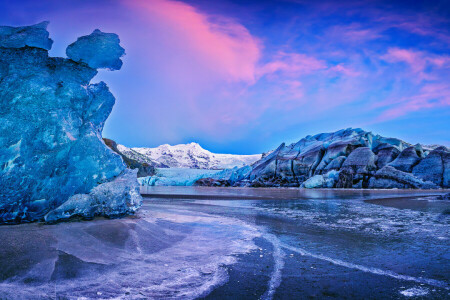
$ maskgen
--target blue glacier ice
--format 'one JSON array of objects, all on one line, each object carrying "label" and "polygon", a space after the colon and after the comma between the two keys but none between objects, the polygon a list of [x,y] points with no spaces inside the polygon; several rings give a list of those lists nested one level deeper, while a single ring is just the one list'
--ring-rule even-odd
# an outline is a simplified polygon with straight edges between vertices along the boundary
[{"label": "blue glacier ice", "polygon": [[213,176],[220,171],[216,170],[201,169],[179,168],[157,168],[153,176],[142,177],[138,179],[139,183],[143,186],[192,186],[198,180],[204,178]]},{"label": "blue glacier ice", "polygon": [[[288,145],[284,143],[251,165],[242,178],[235,180],[230,180],[212,176],[198,181],[196,185],[215,186],[288,187],[321,188],[415,188],[433,189],[450,187],[450,150],[444,146],[438,146],[412,145],[399,139],[380,136],[358,128],[350,128],[328,133],[323,133],[303,138],[296,143]],[[222,176],[232,171],[224,170]]]},{"label": "blue glacier ice", "polygon": [[[74,216],[91,217],[98,215],[113,217],[135,212],[142,200],[138,192],[139,187],[135,171],[127,170],[120,156],[111,151],[103,142],[101,136],[104,124],[114,105],[115,99],[104,82],[90,84],[91,79],[98,73],[94,66],[119,70],[121,63],[120,58],[123,54],[117,35],[100,33],[97,29],[91,36],[81,38],[72,45],[72,59],[49,57],[48,52],[52,42],[46,29],[47,22],[36,25],[16,28],[3,26],[0,30],[0,223],[15,223],[42,220],[54,221]],[[106,60],[97,60],[102,55]]]},{"label": "blue glacier ice", "polygon": [[104,33],[97,29],[90,34],[91,35],[81,37],[75,42],[69,45],[66,50],[66,53],[69,58],[77,62],[81,62],[85,63],[91,67],[96,69],[101,68],[106,68],[112,70],[119,70],[122,65],[121,57],[125,54],[125,50],[119,44],[120,41],[118,35],[111,33]]},{"label": "blue glacier ice", "polygon": [[246,178],[250,173],[252,169],[251,166],[245,166],[240,168],[236,167],[230,169],[218,170],[201,169],[179,168],[157,168],[154,175],[137,179],[142,186],[183,186],[204,185],[204,182],[201,182],[202,179],[212,180],[214,182],[219,181],[223,182],[224,181],[228,182],[228,185],[231,185]]},{"label": "blue glacier ice", "polygon": [[49,33],[46,29],[48,25],[48,22],[42,22],[33,26],[14,27],[6,26],[0,26],[0,47],[5,48],[22,48],[27,46],[30,47],[35,47],[47,50],[50,50],[53,42],[49,37]]},{"label": "blue glacier ice", "polygon": [[248,176],[252,170],[252,166],[246,165],[248,166],[240,167],[240,168],[236,166],[236,167],[229,169],[225,169],[220,172],[217,173],[212,176],[213,179],[222,180],[227,180],[232,184],[233,184],[244,179],[248,177]]}]

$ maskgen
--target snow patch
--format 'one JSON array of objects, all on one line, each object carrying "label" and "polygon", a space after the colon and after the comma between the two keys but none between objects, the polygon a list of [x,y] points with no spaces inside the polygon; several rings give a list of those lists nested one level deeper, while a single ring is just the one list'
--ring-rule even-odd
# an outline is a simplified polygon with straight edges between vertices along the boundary
[{"label": "snow patch", "polygon": [[429,290],[424,288],[419,287],[416,287],[401,291],[399,293],[407,297],[411,297],[424,296],[428,294],[429,292]]}]

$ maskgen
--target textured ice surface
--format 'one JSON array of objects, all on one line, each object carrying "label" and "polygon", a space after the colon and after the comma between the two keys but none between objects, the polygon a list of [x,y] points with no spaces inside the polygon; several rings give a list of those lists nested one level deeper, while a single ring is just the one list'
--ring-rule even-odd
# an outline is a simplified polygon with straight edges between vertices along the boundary
[{"label": "textured ice surface", "polygon": [[306,188],[332,188],[335,184],[338,179],[339,174],[336,170],[332,170],[327,173],[323,175],[316,175],[311,177],[302,184],[301,187]]},{"label": "textured ice surface", "polygon": [[[42,220],[48,212],[53,211],[51,219],[66,218],[73,211],[64,209],[64,215],[58,216],[55,210],[72,196],[88,194],[97,186],[102,185],[104,189],[110,189],[110,194],[102,199],[102,206],[121,213],[134,211],[140,202],[140,196],[132,194],[134,199],[118,201],[108,196],[131,195],[129,191],[135,187],[136,179],[124,175],[126,168],[121,158],[106,147],[101,138],[104,123],[112,109],[115,99],[104,82],[90,84],[91,79],[97,74],[96,70],[86,65],[68,59],[48,57],[49,45],[45,22],[38,25],[13,29],[9,27],[0,27],[0,44],[0,140],[0,222],[22,222]],[[130,182],[120,185],[122,189],[106,184],[118,177],[129,178]],[[78,207],[75,214],[91,216],[92,208],[86,203],[79,203],[89,210],[83,211]],[[28,47],[18,48],[18,41],[25,43]],[[87,200],[85,196],[76,196],[81,200]],[[100,209],[97,213],[102,214],[106,210]],[[115,46],[120,48],[118,38]]]},{"label": "textured ice surface", "polygon": [[0,26],[0,47],[7,48],[13,48],[34,47],[43,49],[50,50],[53,42],[49,37],[49,33],[46,29],[48,25],[48,22],[41,22],[41,23],[31,26],[16,27],[4,26]]},{"label": "textured ice surface", "polygon": [[313,180],[305,184],[311,186],[312,181],[316,181],[315,186],[324,187],[316,182],[321,180],[321,176],[331,170],[340,170],[340,175],[332,187],[341,188],[368,188],[370,179],[374,177],[376,172],[388,164],[395,168],[385,169],[384,173],[393,170],[393,174],[387,174],[386,178],[377,179],[377,188],[389,188],[396,187],[417,188],[417,186],[405,184],[397,171],[405,171],[412,180],[421,178],[425,181],[430,181],[436,185],[423,185],[423,188],[442,187],[450,187],[450,152],[446,147],[424,146],[418,144],[414,146],[398,139],[382,137],[358,128],[350,128],[330,133],[323,133],[312,136],[308,136],[293,144],[289,145],[282,144],[275,150],[252,165],[252,170],[246,181],[242,182],[243,186],[251,185],[257,187],[297,187],[314,176]]},{"label": "textured ice surface", "polygon": [[[135,218],[128,218],[112,220],[95,220],[91,222],[76,222],[39,226],[33,225],[0,227],[0,260],[2,267],[0,271],[0,294],[7,299],[90,299],[193,299],[206,295],[214,288],[226,282],[228,278],[226,267],[236,262],[236,255],[246,253],[256,248],[252,240],[260,234],[255,228],[237,219],[159,206],[144,207]],[[27,239],[25,244],[15,243],[18,239]],[[6,264],[7,255],[13,259]],[[20,251],[10,252],[11,247]]]},{"label": "textured ice surface", "polygon": [[[367,202],[383,197],[407,200],[409,206],[424,199],[407,198],[420,195],[425,192],[332,190],[177,187],[149,187],[153,195],[133,217],[111,220],[96,219],[90,222],[73,222],[54,225],[26,224],[0,227],[0,294],[7,299],[93,299],[192,299],[207,296],[213,300],[225,295],[231,299],[299,299],[331,294],[336,299],[388,299],[414,288],[428,291],[427,296],[434,299],[447,299],[450,286],[448,267],[448,220],[443,213],[446,201],[430,202],[434,197],[424,197],[432,208],[400,209]],[[169,201],[155,196],[158,192],[175,196]],[[217,200],[222,196],[236,196],[231,200]],[[253,195],[260,200],[241,200]],[[195,195],[209,196],[196,201]]]},{"label": "textured ice surface", "polygon": [[125,54],[125,50],[119,44],[120,41],[118,35],[111,33],[104,33],[97,29],[89,35],[80,37],[78,40],[67,47],[66,53],[69,58],[77,62],[81,62],[85,63],[91,67],[96,69],[101,68],[106,68],[112,70],[119,70],[122,65],[121,57]]},{"label": "textured ice surface", "polygon": [[220,180],[228,180],[232,183],[234,183],[248,177],[252,169],[251,166],[245,166],[240,168],[236,167],[230,169],[226,169],[216,173],[212,176],[210,177],[212,178]]},{"label": "textured ice surface", "polygon": [[199,179],[212,176],[219,172],[219,170],[196,169],[182,168],[157,168],[154,176],[139,178],[138,180],[141,185],[150,186],[191,186]]},{"label": "textured ice surface", "polygon": [[52,222],[76,216],[81,216],[87,218],[92,218],[96,216],[117,217],[134,212],[141,206],[141,197],[139,191],[139,185],[136,179],[137,169],[133,170],[125,170],[123,174],[109,182],[101,184],[93,188],[89,194],[78,194],[71,196],[68,200],[45,216],[45,221]]},{"label": "textured ice surface", "polygon": [[425,288],[421,287],[413,287],[415,288],[411,288],[404,290],[400,291],[400,292],[403,296],[410,297],[418,297],[427,295],[429,292],[429,290]]}]

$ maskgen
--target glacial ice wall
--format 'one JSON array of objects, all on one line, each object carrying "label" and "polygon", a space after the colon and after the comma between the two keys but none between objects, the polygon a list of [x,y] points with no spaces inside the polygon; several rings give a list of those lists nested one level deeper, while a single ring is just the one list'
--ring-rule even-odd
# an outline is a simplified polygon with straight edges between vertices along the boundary
[{"label": "glacial ice wall", "polygon": [[49,57],[48,51],[53,43],[46,28],[48,23],[44,22],[36,25],[16,28],[7,26],[0,26],[0,223],[15,223],[42,220],[53,221],[74,216],[91,217],[98,215],[114,217],[135,212],[142,202],[135,172],[127,169],[120,156],[111,151],[103,142],[101,136],[104,124],[116,100],[104,82],[90,84],[91,79],[97,74],[96,68],[120,69],[122,63],[120,58],[124,53],[117,35],[96,30],[90,35],[80,38],[67,49],[69,58]]},{"label": "glacial ice wall", "polygon": [[214,177],[200,179],[194,184],[208,186],[228,186],[279,187],[330,188],[371,188],[434,189],[450,187],[450,150],[446,147],[426,146],[418,144],[413,145],[396,138],[388,138],[359,129],[349,128],[330,133],[323,133],[312,136],[308,136],[293,144],[289,145],[281,144],[278,148],[250,166],[250,170],[238,178],[225,179]]}]

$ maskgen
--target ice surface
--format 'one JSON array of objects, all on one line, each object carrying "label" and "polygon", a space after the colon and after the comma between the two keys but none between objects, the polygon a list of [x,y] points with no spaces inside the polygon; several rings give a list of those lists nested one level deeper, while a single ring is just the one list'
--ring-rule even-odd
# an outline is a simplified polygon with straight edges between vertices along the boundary
[{"label": "ice surface", "polygon": [[155,175],[153,176],[139,178],[138,180],[141,185],[148,186],[191,186],[198,180],[202,178],[210,177],[221,171],[218,170],[194,169],[185,168],[158,168]]},{"label": "ice surface", "polygon": [[[106,147],[101,138],[104,123],[111,112],[115,99],[104,82],[89,84],[98,71],[86,65],[68,59],[48,57],[49,44],[41,43],[47,39],[46,22],[33,26],[1,29],[0,43],[13,46],[9,48],[0,48],[0,222],[26,222],[40,220],[49,212],[60,206],[75,194],[90,194],[96,186],[110,187],[111,198],[104,198],[103,208],[96,213],[105,212],[104,208],[110,204],[112,210],[117,209],[119,213],[135,211],[140,201],[140,195],[133,195],[134,199],[120,202],[113,200],[120,195],[130,195],[129,191],[136,185],[136,180],[125,174],[126,168],[121,158]],[[121,189],[105,184],[118,178],[128,178],[130,182],[120,185]],[[58,216],[55,210],[51,217],[53,221],[60,217],[66,218],[73,210],[64,210],[64,215]],[[83,208],[87,205],[85,196],[76,196]],[[37,46],[19,48],[19,41],[29,46]],[[114,46],[110,39],[103,46]],[[76,213],[83,215],[81,206]],[[115,48],[119,47],[117,38]]]},{"label": "ice surface", "polygon": [[125,50],[119,45],[120,41],[118,35],[113,33],[104,33],[97,29],[89,35],[78,38],[78,40],[67,47],[66,53],[69,58],[77,62],[83,62],[95,69],[102,68],[106,68],[112,70],[119,70],[122,65],[121,57],[125,54]]},{"label": "ice surface", "polygon": [[306,188],[332,188],[335,184],[338,179],[339,175],[339,172],[335,170],[332,170],[327,173],[323,175],[316,175],[311,177],[302,184],[301,187]]},{"label": "ice surface", "polygon": [[[255,228],[235,218],[222,217],[204,213],[193,214],[191,211],[153,206],[140,211],[137,218],[128,218],[112,220],[95,220],[91,222],[73,222],[54,225],[43,225],[27,224],[28,228],[13,226],[0,228],[0,245],[2,249],[13,246],[21,250],[10,254],[15,259],[8,262],[8,268],[0,268],[0,294],[7,299],[45,299],[54,297],[65,299],[193,299],[207,295],[214,288],[226,282],[228,278],[227,266],[236,262],[236,255],[247,253],[256,248],[252,240],[260,234]],[[0,249],[0,264],[5,267],[4,257]],[[26,239],[26,244],[16,241]]]},{"label": "ice surface", "polygon": [[403,296],[410,297],[418,297],[427,295],[429,292],[429,290],[425,288],[421,287],[416,287],[412,288],[401,291],[400,292]]},{"label": "ice surface", "polygon": [[211,176],[211,178],[221,180],[227,180],[233,183],[244,179],[247,178],[253,168],[250,166],[245,166],[240,168],[236,167],[230,169],[226,169],[216,173]]},{"label": "ice surface", "polygon": [[49,33],[46,29],[49,23],[50,22],[42,22],[35,25],[30,26],[16,27],[4,26],[0,26],[0,47],[9,48],[13,48],[34,47],[43,49],[50,50],[53,42],[49,37]]},{"label": "ice surface", "polygon": [[139,192],[139,186],[136,179],[137,169],[133,170],[127,170],[121,175],[110,182],[104,183],[94,187],[89,194],[77,194],[71,197],[59,207],[48,213],[45,217],[45,221],[52,222],[75,216],[81,216],[85,218],[92,218],[96,216],[117,217],[134,212],[142,205],[142,199]]},{"label": "ice surface", "polygon": [[[448,234],[447,219],[441,214],[445,207],[436,211],[430,210],[397,209],[367,202],[382,197],[414,198],[424,192],[400,191],[310,190],[304,189],[245,189],[182,187],[151,187],[155,191],[174,195],[214,195],[217,199],[161,199],[154,197],[146,201],[134,217],[110,220],[99,219],[89,222],[70,222],[53,225],[27,224],[0,227],[0,294],[7,299],[51,298],[72,299],[192,299],[206,297],[213,289],[210,299],[220,298],[220,291],[239,294],[247,292],[248,298],[273,299],[297,299],[307,296],[335,293],[334,298],[370,298],[374,295],[384,299],[403,292],[414,294],[421,292],[413,289],[426,290],[429,298],[446,299],[449,290],[448,259],[448,241],[440,238]],[[218,200],[222,196],[236,196],[234,200]],[[254,196],[265,200],[243,200],[246,196]]]}]

